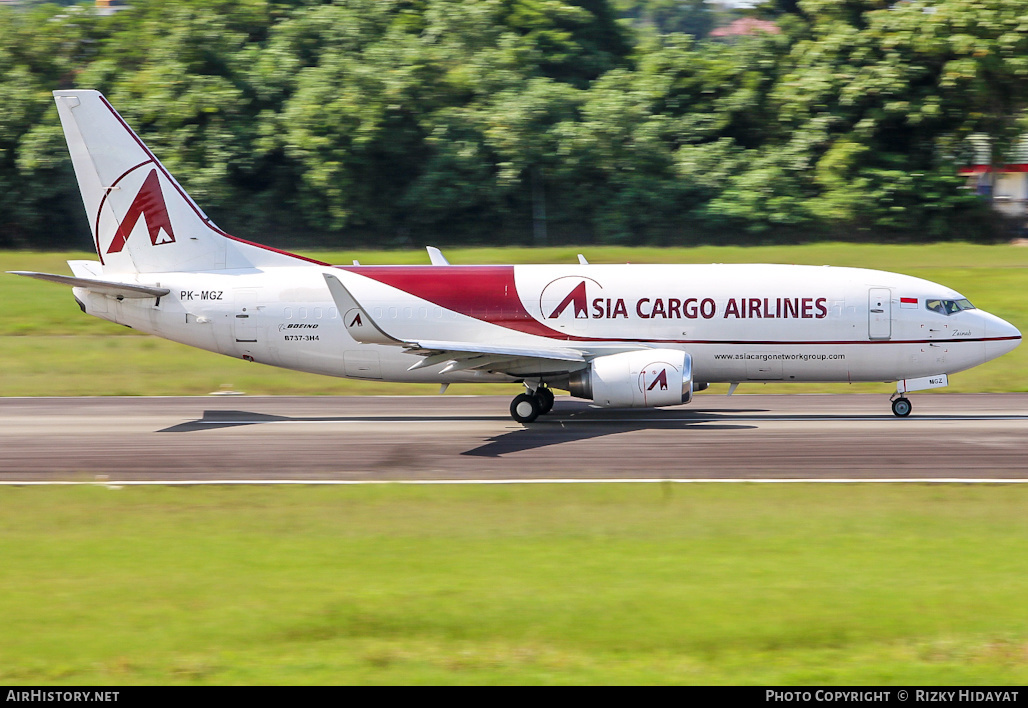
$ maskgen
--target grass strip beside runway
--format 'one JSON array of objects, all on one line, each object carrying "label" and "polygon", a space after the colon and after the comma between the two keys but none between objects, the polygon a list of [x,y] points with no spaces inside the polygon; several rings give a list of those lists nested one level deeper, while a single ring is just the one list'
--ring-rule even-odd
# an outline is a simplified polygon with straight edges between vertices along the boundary
[{"label": "grass strip beside runway", "polygon": [[712,484],[432,487],[0,488],[0,684],[325,683],[494,683],[1023,684],[1028,680],[1028,513],[1028,489],[1021,486],[761,486]]}]

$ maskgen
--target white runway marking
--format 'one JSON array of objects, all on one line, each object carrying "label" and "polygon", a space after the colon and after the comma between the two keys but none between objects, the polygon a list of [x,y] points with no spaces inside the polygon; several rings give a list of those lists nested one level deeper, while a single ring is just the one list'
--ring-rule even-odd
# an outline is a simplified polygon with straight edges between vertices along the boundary
[{"label": "white runway marking", "polygon": [[759,478],[750,479],[734,478],[617,479],[597,479],[499,479],[471,480],[453,479],[431,480],[140,480],[52,481],[0,481],[0,486],[101,486],[115,488],[126,486],[197,486],[236,485],[314,485],[329,486],[352,485],[501,485],[524,484],[648,484],[663,483],[686,484],[784,484],[796,483],[815,484],[1028,484],[1028,478],[839,478],[832,479],[818,478],[781,478],[777,479]]},{"label": "white runway marking", "polygon": [[[815,421],[834,422],[879,422],[883,420],[897,420],[910,422],[1011,421],[1028,421],[1028,415],[987,415],[969,416],[925,415],[900,419],[890,415],[834,415],[782,416],[771,414],[760,416],[741,416],[728,413],[719,417],[613,418],[547,418],[522,427],[532,429],[544,423],[608,424],[655,423],[752,422],[810,422]],[[184,421],[180,424],[215,427],[252,425],[315,424],[394,424],[408,422],[421,425],[433,423],[451,425],[456,421],[475,422],[496,420],[513,425],[504,415],[478,417],[437,419],[430,416],[407,421],[375,418],[325,419],[307,419],[301,418],[278,420],[244,419],[240,420],[200,419]]]}]

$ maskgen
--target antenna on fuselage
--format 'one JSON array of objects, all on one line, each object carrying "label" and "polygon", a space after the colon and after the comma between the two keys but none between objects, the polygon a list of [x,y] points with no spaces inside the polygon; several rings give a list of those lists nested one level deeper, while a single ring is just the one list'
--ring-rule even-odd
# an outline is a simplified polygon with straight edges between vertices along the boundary
[{"label": "antenna on fuselage", "polygon": [[431,264],[436,266],[443,265],[450,265],[450,263],[438,248],[431,246],[427,246],[426,249],[430,258]]}]

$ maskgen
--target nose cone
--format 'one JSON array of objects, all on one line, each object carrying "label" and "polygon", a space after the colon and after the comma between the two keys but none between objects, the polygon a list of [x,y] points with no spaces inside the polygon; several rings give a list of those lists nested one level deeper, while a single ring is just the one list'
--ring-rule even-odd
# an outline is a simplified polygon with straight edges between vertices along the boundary
[{"label": "nose cone", "polygon": [[982,313],[986,318],[986,331],[985,354],[986,360],[994,359],[1015,349],[1021,342],[1022,335],[1018,329],[1003,319],[987,313]]}]

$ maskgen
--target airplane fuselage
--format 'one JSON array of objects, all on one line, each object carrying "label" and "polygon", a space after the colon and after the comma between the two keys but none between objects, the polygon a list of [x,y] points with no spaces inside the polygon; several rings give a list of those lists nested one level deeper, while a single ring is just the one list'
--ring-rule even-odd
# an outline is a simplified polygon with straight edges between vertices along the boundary
[{"label": "airplane fuselage", "polygon": [[424,358],[395,346],[360,344],[350,336],[323,277],[326,272],[338,277],[382,328],[397,338],[484,342],[499,345],[536,347],[566,344],[597,354],[651,348],[682,350],[691,355],[694,381],[703,383],[757,381],[891,381],[952,373],[972,367],[1014,349],[1021,335],[1005,321],[978,309],[956,308],[951,303],[966,302],[960,294],[929,281],[888,272],[850,268],[749,264],[665,265],[627,264],[623,265],[440,266],[303,266],[259,269],[138,275],[135,282],[168,288],[172,292],[158,300],[119,299],[75,289],[88,313],[178,342],[235,357],[306,372],[363,379],[418,382],[512,381],[535,377],[561,388],[561,377],[535,361],[504,373],[462,370],[444,372],[445,362],[408,370]]}]

